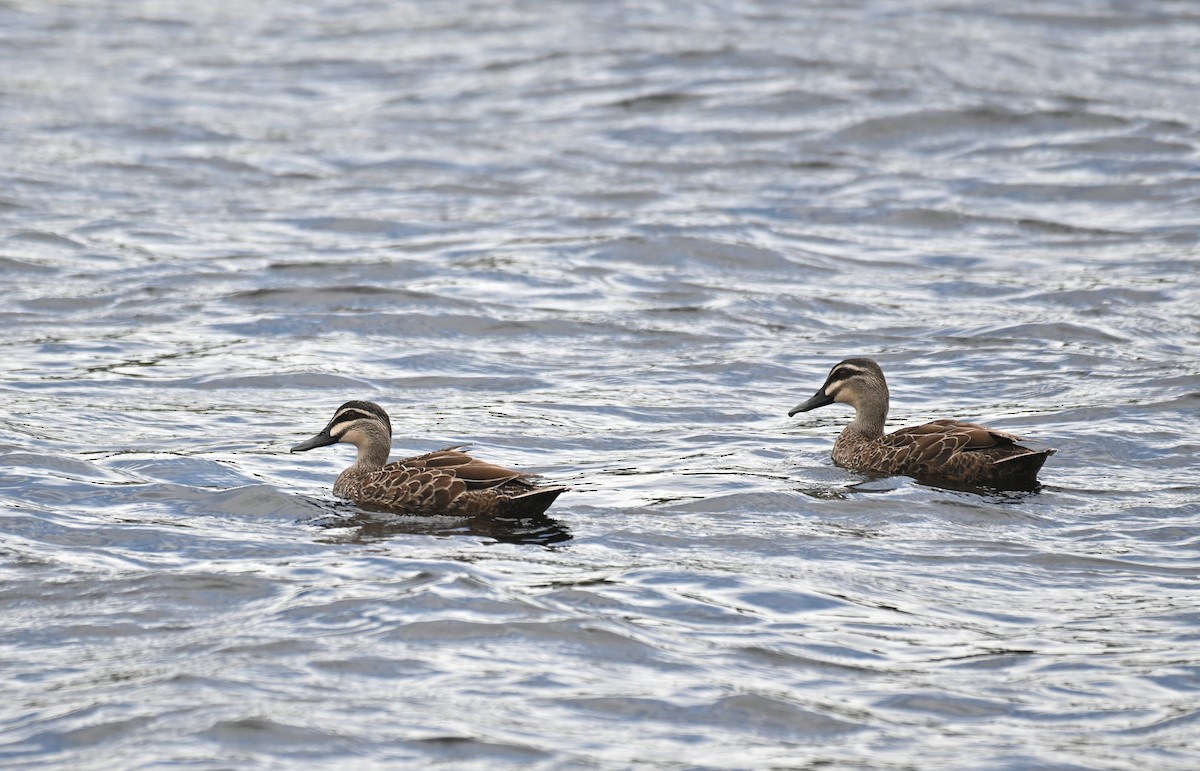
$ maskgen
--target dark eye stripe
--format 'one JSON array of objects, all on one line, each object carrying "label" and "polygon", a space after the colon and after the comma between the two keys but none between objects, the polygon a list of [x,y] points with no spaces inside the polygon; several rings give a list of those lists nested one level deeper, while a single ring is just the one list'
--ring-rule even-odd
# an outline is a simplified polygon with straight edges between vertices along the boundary
[{"label": "dark eye stripe", "polygon": [[864,370],[853,366],[843,365],[836,368],[827,378],[827,382],[841,381],[849,379],[856,376],[861,376],[866,374]]},{"label": "dark eye stripe", "polygon": [[349,409],[340,413],[336,416],[331,424],[331,429],[339,425],[362,419],[379,419],[375,416],[357,409]]},{"label": "dark eye stripe", "polygon": [[360,400],[352,400],[344,403],[336,410],[334,416],[327,425],[326,432],[332,435],[339,435],[339,429],[344,433],[343,427],[347,428],[356,421],[365,420],[381,423],[390,435],[391,427],[390,421],[383,408],[372,402]]}]

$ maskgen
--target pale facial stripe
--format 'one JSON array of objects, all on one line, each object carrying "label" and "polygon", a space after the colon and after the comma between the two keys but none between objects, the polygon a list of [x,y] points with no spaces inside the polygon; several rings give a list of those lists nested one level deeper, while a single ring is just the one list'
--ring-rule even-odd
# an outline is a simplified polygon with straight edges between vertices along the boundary
[{"label": "pale facial stripe", "polygon": [[359,420],[372,420],[379,421],[379,417],[355,407],[351,407],[339,411],[330,422],[329,427],[329,432],[331,436],[344,435],[345,431],[348,430],[353,423]]},{"label": "pale facial stripe", "polygon": [[828,396],[832,397],[842,388],[845,382],[855,377],[868,375],[866,371],[854,365],[840,364],[832,371],[827,379],[824,393]]}]

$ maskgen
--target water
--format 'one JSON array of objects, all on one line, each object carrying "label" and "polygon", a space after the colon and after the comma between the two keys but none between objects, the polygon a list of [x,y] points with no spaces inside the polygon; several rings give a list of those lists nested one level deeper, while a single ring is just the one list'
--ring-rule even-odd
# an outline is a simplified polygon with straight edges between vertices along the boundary
[{"label": "water", "polygon": [[[1200,17],[1191,3],[844,2],[556,3],[36,3],[0,2],[0,265],[4,290],[0,400],[0,764],[34,768],[509,768],[1193,768],[1200,764],[1200,483],[1197,476],[1200,335],[1197,206],[1200,196]],[[827,457],[846,409],[785,417],[847,355],[874,355],[891,378],[894,427],[942,416],[981,420],[1058,448],[1035,495],[975,495],[839,470]],[[347,398],[372,398],[391,411],[397,455],[471,441],[478,455],[571,485],[543,522],[370,516],[329,496],[347,448],[287,455]]]}]

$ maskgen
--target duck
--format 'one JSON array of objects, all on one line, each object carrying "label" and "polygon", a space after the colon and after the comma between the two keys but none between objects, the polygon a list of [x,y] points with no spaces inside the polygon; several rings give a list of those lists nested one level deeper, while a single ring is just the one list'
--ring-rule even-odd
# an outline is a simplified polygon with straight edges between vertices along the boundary
[{"label": "duck", "polygon": [[789,417],[837,402],[847,404],[855,409],[855,418],[839,435],[833,446],[832,459],[838,465],[850,469],[891,476],[909,476],[924,484],[950,488],[989,488],[1001,490],[1034,490],[1038,488],[1037,474],[1055,449],[1036,450],[1019,444],[1023,440],[1018,436],[977,424],[950,419],[942,419],[884,434],[884,427],[889,408],[889,392],[882,368],[871,358],[847,358],[834,366],[817,393],[788,412]]},{"label": "duck", "polygon": [[398,514],[484,516],[514,518],[542,516],[567,486],[539,486],[527,474],[476,459],[462,451],[468,445],[457,445],[414,457],[388,462],[392,440],[390,417],[381,406],[371,401],[351,400],[338,407],[329,423],[316,435],[290,448],[292,454],[338,443],[354,444],[358,451],[356,461],[338,476],[332,489],[336,496],[350,500],[365,509]]}]

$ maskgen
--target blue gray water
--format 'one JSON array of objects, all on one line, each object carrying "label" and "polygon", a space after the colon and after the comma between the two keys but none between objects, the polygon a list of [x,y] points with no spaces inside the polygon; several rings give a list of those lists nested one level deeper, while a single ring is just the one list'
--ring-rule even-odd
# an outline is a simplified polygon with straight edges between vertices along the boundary
[{"label": "blue gray water", "polygon": [[[1200,16],[1195,3],[713,0],[709,2],[124,2],[0,2],[0,662],[0,766],[34,768],[474,768],[1183,769],[1200,767]],[[1057,448],[1037,494],[978,495],[835,468],[828,452],[849,411],[839,406],[787,419],[841,357],[875,356],[892,383],[892,427],[944,416],[984,421]],[[571,485],[544,521],[498,522],[371,516],[331,497],[332,480],[352,457],[346,446],[288,455],[348,398],[370,398],[391,411],[397,456],[469,441],[478,455]]]}]

